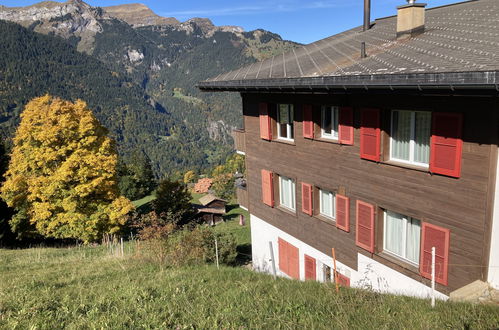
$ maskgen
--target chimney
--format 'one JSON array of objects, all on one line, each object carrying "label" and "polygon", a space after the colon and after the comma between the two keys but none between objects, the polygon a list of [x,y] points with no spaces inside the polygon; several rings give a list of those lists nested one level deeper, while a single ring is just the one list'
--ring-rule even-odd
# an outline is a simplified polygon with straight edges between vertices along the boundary
[{"label": "chimney", "polygon": [[371,4],[371,0],[364,0],[364,16],[363,31],[365,31],[369,30],[371,26],[370,23],[370,18]]},{"label": "chimney", "polygon": [[407,0],[409,4],[397,7],[397,38],[405,38],[414,36],[423,33],[425,28],[425,10],[426,4],[422,3],[415,3],[415,0]]}]

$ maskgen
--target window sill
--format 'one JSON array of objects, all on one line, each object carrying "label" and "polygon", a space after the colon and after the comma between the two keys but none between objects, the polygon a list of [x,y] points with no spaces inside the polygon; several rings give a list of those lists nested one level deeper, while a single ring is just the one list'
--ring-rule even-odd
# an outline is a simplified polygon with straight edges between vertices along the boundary
[{"label": "window sill", "polygon": [[313,217],[327,224],[332,226],[336,226],[336,222],[335,219],[330,218],[323,216],[319,214],[318,214]]},{"label": "window sill", "polygon": [[340,141],[338,140],[340,139],[333,139],[321,137],[318,137],[314,139],[317,141],[329,143],[341,145]]},{"label": "window sill", "polygon": [[386,161],[382,161],[382,163],[388,165],[403,168],[414,170],[421,172],[429,173],[429,167],[415,165],[402,162],[400,162],[393,160],[388,160]]},{"label": "window sill", "polygon": [[375,254],[379,257],[389,262],[394,264],[412,272],[420,274],[419,273],[419,267],[394,255],[388,252],[382,251],[382,252]]},{"label": "window sill", "polygon": [[281,205],[278,205],[277,208],[278,209],[286,213],[295,217],[297,216],[296,211]]},{"label": "window sill", "polygon": [[294,141],[295,140],[286,140],[278,138],[273,140],[275,142],[281,143],[294,146],[296,145]]}]

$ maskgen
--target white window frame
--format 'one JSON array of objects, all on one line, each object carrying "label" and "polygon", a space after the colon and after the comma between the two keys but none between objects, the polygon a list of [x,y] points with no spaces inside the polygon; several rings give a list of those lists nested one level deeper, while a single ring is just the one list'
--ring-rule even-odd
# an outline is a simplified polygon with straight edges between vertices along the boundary
[{"label": "white window frame", "polygon": [[402,238],[401,238],[403,242],[402,247],[402,256],[396,253],[389,250],[386,245],[387,239],[386,240],[387,234],[387,213],[390,212],[389,210],[384,210],[384,214],[383,243],[383,252],[393,256],[402,260],[414,266],[419,267],[419,263],[421,259],[419,255],[418,262],[414,262],[406,257],[407,253],[407,225],[410,220],[415,220],[419,221],[420,225],[420,236],[419,245],[417,251],[420,251],[422,237],[421,236],[422,221],[418,219],[412,218],[397,212],[390,211],[396,213],[403,216],[403,223]]},{"label": "white window frame", "polygon": [[[319,214],[322,216],[332,220],[335,220],[336,202],[336,197],[335,193],[327,190],[321,189],[319,189]],[[331,200],[331,206],[332,215],[330,215],[323,213],[323,207],[324,203],[323,198],[323,192],[328,193],[330,196]]]},{"label": "white window frame", "polygon": [[[294,180],[288,177],[283,176],[279,175],[279,198],[280,206],[290,210],[292,211],[296,211],[296,184]],[[291,205],[287,205],[284,203],[283,194],[283,190],[282,188],[284,184],[287,184],[291,186],[289,186],[290,196],[288,196],[289,200],[291,201]]]},{"label": "white window frame", "polygon": [[[391,133],[390,136],[390,160],[398,162],[422,167],[429,168],[429,163],[423,163],[414,161],[415,145],[415,137],[416,113],[428,113],[428,111],[399,110],[391,110],[391,128],[390,132],[393,132],[393,116],[395,111],[402,112],[411,112],[410,142],[409,145],[409,160],[400,159],[393,157],[393,144],[394,140]],[[430,135],[431,137],[431,130]],[[427,146],[430,147],[430,145]]]},{"label": "white window frame", "polygon": [[[334,124],[339,122],[338,118],[339,114],[339,108],[336,106],[322,106],[321,111],[321,137],[326,139],[337,140],[339,139],[338,129],[338,125],[336,128]],[[324,128],[325,126],[325,115],[326,111],[331,111],[331,122],[332,120],[331,127],[331,133],[326,133]]]},{"label": "white window frame", "polygon": [[[294,109],[293,104],[278,104],[277,113],[277,131],[278,139],[284,140],[287,141],[294,141]],[[287,137],[285,137],[281,136],[280,110],[283,105],[288,107],[288,115],[292,124],[286,124]],[[288,137],[293,136],[293,139]]]}]

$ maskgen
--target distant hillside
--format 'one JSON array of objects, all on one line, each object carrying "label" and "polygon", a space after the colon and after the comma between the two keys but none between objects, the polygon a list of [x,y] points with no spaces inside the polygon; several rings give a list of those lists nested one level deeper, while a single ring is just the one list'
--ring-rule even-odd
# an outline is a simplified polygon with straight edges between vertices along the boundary
[{"label": "distant hillside", "polygon": [[[143,89],[125,75],[110,70],[102,63],[94,58],[78,52],[71,46],[62,40],[32,32],[17,24],[0,21],[0,101],[0,133],[5,138],[12,136],[19,120],[19,116],[25,104],[31,99],[46,93],[72,100],[80,98],[86,101],[99,119],[110,131],[117,141],[121,153],[126,156],[138,149],[143,149],[152,159],[157,173],[161,173],[170,167],[184,166],[189,167],[202,165],[206,157],[203,150],[198,150],[192,146],[192,137],[181,124],[177,124],[163,107],[145,94]],[[201,145],[208,150],[209,146]]]},{"label": "distant hillside", "polygon": [[[151,134],[160,140],[153,142],[155,146],[141,145],[152,160],[157,174],[161,176],[174,171],[190,168],[199,169],[221,162],[232,147],[230,131],[241,124],[241,107],[239,95],[225,93],[207,94],[199,92],[195,87],[197,82],[253,62],[279,54],[296,46],[296,43],[282,40],[278,35],[262,30],[245,32],[238,26],[216,26],[206,18],[195,18],[181,23],[171,18],[162,18],[143,5],[125,5],[102,8],[90,6],[79,0],[70,0],[64,3],[44,2],[29,7],[9,8],[0,6],[0,18],[19,23],[33,31],[62,37],[81,52],[88,54],[99,61],[118,78],[132,85],[150,103],[168,112],[170,121],[159,135],[154,127],[162,124],[141,121],[135,125],[142,128],[131,139],[136,140]],[[35,85],[31,85],[31,94],[43,92]],[[4,107],[0,112],[11,112]],[[140,143],[133,140],[132,145]]]}]

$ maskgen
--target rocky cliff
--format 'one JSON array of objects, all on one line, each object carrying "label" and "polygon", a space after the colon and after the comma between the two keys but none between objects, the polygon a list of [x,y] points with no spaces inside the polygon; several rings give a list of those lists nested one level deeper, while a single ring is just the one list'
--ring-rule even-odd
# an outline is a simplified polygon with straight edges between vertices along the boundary
[{"label": "rocky cliff", "polygon": [[99,20],[110,19],[101,9],[92,7],[80,0],[69,0],[63,3],[48,1],[25,7],[4,7],[0,8],[0,19],[14,22],[30,28],[37,32],[57,35],[67,39],[74,37],[79,39],[77,50],[91,54],[93,50],[94,37],[98,33],[102,32],[102,26]]}]

